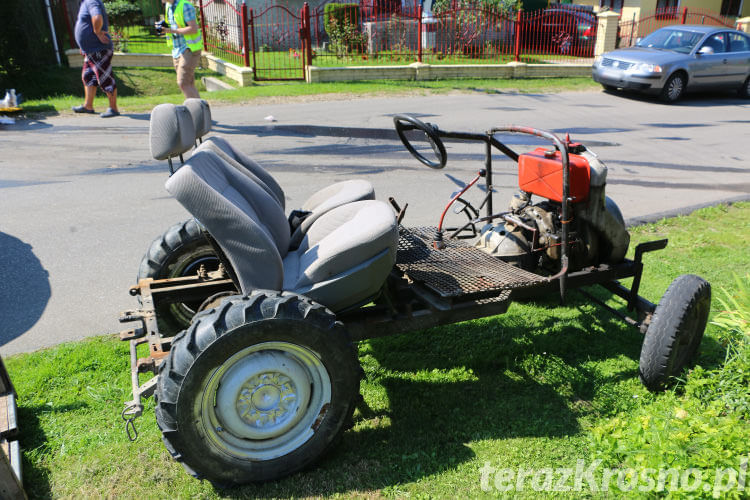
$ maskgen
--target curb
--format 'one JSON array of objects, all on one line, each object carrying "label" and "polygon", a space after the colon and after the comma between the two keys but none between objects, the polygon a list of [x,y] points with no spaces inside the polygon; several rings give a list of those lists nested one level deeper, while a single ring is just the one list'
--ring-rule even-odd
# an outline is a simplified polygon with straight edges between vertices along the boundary
[{"label": "curb", "polygon": [[750,193],[744,195],[718,200],[698,204],[645,215],[640,217],[629,218],[625,220],[626,227],[634,227],[657,222],[663,219],[665,219],[688,215],[695,211],[700,209],[723,204],[730,205],[740,202],[750,201]]}]

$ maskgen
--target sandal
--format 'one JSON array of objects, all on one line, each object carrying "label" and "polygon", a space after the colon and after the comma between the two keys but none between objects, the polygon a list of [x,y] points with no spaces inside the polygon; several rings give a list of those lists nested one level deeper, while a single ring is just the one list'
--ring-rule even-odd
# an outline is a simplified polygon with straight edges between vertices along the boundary
[{"label": "sandal", "polygon": [[72,107],[73,112],[78,113],[95,114],[95,110],[86,108],[82,105],[78,105],[80,106],[76,106]]},{"label": "sandal", "polygon": [[114,110],[108,107],[107,111],[104,112],[100,114],[100,117],[105,118],[115,117],[120,115],[119,111]]}]

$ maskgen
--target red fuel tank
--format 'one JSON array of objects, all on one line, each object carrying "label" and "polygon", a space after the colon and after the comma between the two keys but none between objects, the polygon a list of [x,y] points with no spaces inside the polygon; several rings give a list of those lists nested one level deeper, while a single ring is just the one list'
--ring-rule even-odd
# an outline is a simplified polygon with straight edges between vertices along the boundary
[{"label": "red fuel tank", "polygon": [[[562,202],[563,182],[561,152],[541,147],[531,152],[519,155],[518,164],[518,174],[519,186],[521,190],[558,202]],[[569,195],[572,199],[572,203],[581,202],[587,200],[589,194],[590,180],[590,167],[588,161],[582,156],[574,154],[569,154],[569,178],[570,184]]]}]

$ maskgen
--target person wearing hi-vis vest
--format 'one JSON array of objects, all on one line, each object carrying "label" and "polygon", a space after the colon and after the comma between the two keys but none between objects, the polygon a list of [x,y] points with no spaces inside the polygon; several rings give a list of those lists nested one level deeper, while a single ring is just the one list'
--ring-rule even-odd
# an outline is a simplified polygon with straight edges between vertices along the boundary
[{"label": "person wearing hi-vis vest", "polygon": [[200,97],[195,84],[195,70],[200,61],[203,44],[202,36],[197,24],[195,7],[188,0],[177,0],[173,1],[161,0],[166,6],[165,18],[169,26],[161,26],[157,22],[157,32],[160,27],[162,32],[167,34],[167,44],[171,46],[173,61],[177,76],[177,82],[186,98],[196,98]]}]

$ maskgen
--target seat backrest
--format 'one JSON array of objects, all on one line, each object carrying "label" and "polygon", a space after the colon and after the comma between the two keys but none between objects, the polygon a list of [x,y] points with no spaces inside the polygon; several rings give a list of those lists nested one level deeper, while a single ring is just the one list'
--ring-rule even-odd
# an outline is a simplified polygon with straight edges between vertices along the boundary
[{"label": "seat backrest", "polygon": [[189,110],[195,127],[195,140],[197,141],[210,132],[212,123],[210,106],[204,99],[196,98],[189,98],[184,101],[183,105]]},{"label": "seat backrest", "polygon": [[[248,177],[260,186],[277,201],[282,210],[284,210],[284,199],[279,197],[284,194],[275,191],[253,172],[264,171],[258,164],[258,168],[252,170],[247,168],[236,160],[234,155],[229,154],[220,146],[222,139],[219,141],[207,140],[202,143],[195,149],[194,153],[202,151],[211,151],[218,155],[226,162]],[[248,157],[247,161],[253,162]],[[219,138],[210,138],[214,140]]]},{"label": "seat backrest", "polygon": [[226,140],[219,137],[214,136],[207,138],[205,142],[210,142],[214,144],[233,160],[237,162],[251,172],[269,188],[274,192],[282,208],[285,209],[285,195],[283,190],[277,182],[263,167],[243,153],[235,148]]},{"label": "seat backrest", "polygon": [[166,188],[196,219],[202,223],[219,244],[229,260],[237,276],[243,293],[248,293],[254,289],[282,290],[283,281],[283,268],[282,259],[286,256],[290,238],[288,224],[283,211],[272,197],[256,183],[210,151],[200,151],[192,156],[184,166],[168,179]]},{"label": "seat backrest", "polygon": [[722,53],[725,51],[724,46],[722,39],[716,37],[719,35],[714,35],[706,40],[704,45],[709,47],[716,53]]},{"label": "seat backrest", "polygon": [[304,236],[313,224],[324,214],[340,206],[357,201],[375,199],[374,189],[369,182],[355,179],[336,183],[320,190],[314,194],[302,205],[301,210],[311,212],[293,232],[290,247],[297,248]]},{"label": "seat backrest", "polygon": [[149,127],[149,137],[151,156],[157,160],[165,160],[182,154],[188,151],[195,145],[195,130],[192,118],[188,109],[184,106],[166,103],[155,106],[151,113]]}]

